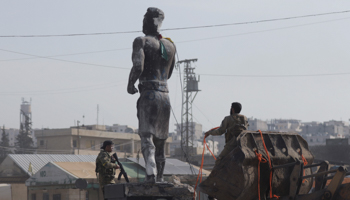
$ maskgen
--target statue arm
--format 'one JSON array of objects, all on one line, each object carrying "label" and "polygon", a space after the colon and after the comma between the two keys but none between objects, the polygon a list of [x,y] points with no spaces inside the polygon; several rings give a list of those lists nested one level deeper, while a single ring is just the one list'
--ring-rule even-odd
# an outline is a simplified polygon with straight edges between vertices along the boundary
[{"label": "statue arm", "polygon": [[139,78],[143,71],[144,67],[144,61],[145,57],[143,47],[143,42],[142,38],[138,37],[140,38],[136,38],[133,43],[133,47],[132,58],[133,66],[130,72],[128,86],[127,90],[129,94],[134,94],[138,92],[134,85]]},{"label": "statue arm", "polygon": [[169,72],[168,78],[169,80],[171,76],[175,65],[175,54],[173,58],[173,59]]}]

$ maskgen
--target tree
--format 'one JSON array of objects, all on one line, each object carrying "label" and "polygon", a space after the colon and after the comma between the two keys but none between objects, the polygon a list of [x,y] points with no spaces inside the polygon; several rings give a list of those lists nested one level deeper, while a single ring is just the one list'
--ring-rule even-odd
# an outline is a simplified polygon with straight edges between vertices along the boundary
[{"label": "tree", "polygon": [[9,148],[9,139],[8,134],[6,134],[5,130],[5,126],[3,126],[2,131],[0,146],[0,157],[3,157],[1,158],[0,159],[0,160],[4,159],[7,155],[10,152],[8,148]]},{"label": "tree", "polygon": [[16,153],[21,154],[27,153],[27,154],[32,152],[27,150],[31,149],[34,149],[32,145],[33,145],[33,140],[31,136],[31,130],[32,132],[31,125],[32,123],[30,117],[28,116],[23,112],[22,113],[24,114],[25,118],[25,123],[23,124],[22,122],[20,125],[20,131],[16,138],[16,140],[15,144],[17,148]]}]

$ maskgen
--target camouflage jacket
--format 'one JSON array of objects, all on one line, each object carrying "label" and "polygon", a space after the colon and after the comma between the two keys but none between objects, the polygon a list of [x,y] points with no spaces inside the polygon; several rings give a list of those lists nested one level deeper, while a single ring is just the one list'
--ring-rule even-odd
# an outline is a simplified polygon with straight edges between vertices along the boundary
[{"label": "camouflage jacket", "polygon": [[115,170],[116,164],[110,161],[112,160],[111,156],[107,151],[103,150],[102,149],[96,159],[96,172],[99,173],[99,180],[100,184],[102,187],[107,184],[111,184],[115,183],[114,179],[115,175]]},{"label": "camouflage jacket", "polygon": [[236,113],[229,116],[226,116],[222,122],[220,127],[218,129],[209,131],[209,134],[212,135],[221,135],[225,133],[225,141],[226,143],[230,141],[233,137],[237,137],[243,130],[247,130],[248,126],[249,126],[248,121],[246,116],[240,114],[236,114]]}]

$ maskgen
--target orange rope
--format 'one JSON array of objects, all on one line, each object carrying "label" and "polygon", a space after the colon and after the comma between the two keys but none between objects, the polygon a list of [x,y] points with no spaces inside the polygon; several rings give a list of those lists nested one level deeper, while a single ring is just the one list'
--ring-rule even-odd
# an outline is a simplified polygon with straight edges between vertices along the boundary
[{"label": "orange rope", "polygon": [[[269,184],[270,188],[269,195],[270,193],[270,198],[275,198],[279,199],[279,196],[275,195],[272,194],[272,177],[273,173],[272,170],[272,166],[271,159],[268,152],[261,130],[259,130],[260,135],[263,143],[264,148],[268,158],[270,169],[270,177]],[[259,185],[259,192],[260,190],[260,183]],[[260,192],[259,194],[259,199],[260,197]],[[260,168],[260,163],[259,166],[258,168]],[[257,178],[260,179],[260,178],[261,177]]]},{"label": "orange rope", "polygon": [[[205,148],[206,146],[216,161],[216,158],[208,146],[205,139],[207,138],[205,137],[204,136],[203,142],[203,146],[202,159],[201,164],[197,178],[195,187],[194,192],[194,197],[193,195],[194,199],[195,199],[197,184],[198,186],[198,179],[200,184],[202,180],[202,171],[204,162],[204,158]],[[210,129],[213,130],[217,129],[220,127],[215,127],[217,128]],[[200,198],[200,192],[199,194],[199,200]],[[200,180],[199,178],[200,176]]]},{"label": "orange rope", "polygon": [[259,161],[258,166],[258,190],[259,200],[261,199],[260,194],[260,163],[266,163],[267,161],[266,159],[262,157],[262,154],[260,154],[256,151],[258,150],[255,150],[255,153]]},{"label": "orange rope", "polygon": [[[304,166],[306,166],[308,163],[304,156],[302,154],[300,150],[300,155],[301,155]],[[305,176],[305,168],[303,171],[303,176]],[[303,183],[308,180],[306,179],[305,179],[301,182]]]}]

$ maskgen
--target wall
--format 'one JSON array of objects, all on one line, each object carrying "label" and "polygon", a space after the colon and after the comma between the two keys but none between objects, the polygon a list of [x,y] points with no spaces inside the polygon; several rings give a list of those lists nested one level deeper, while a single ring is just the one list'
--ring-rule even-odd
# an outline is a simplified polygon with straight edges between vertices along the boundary
[{"label": "wall", "polygon": [[[61,196],[61,200],[103,200],[103,195],[101,190],[99,189],[90,189],[86,190],[72,189],[37,189],[35,190],[29,190],[29,200],[33,200],[32,198],[32,194],[36,194],[36,200],[43,200],[43,194],[46,193],[49,195],[49,199],[52,200],[54,194],[60,194]],[[88,196],[88,198],[85,197]]]},{"label": "wall", "polygon": [[0,200],[12,200],[11,193],[11,185],[9,184],[0,184]]},{"label": "wall", "polygon": [[27,198],[27,188],[24,183],[19,183],[21,184],[11,184],[11,190],[12,200],[26,200]]}]

